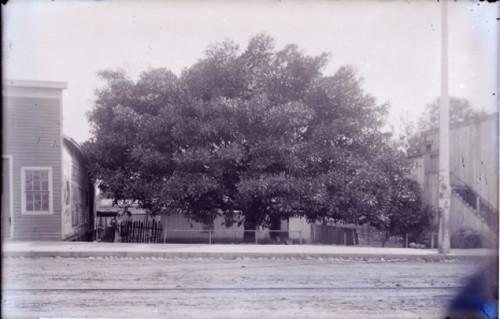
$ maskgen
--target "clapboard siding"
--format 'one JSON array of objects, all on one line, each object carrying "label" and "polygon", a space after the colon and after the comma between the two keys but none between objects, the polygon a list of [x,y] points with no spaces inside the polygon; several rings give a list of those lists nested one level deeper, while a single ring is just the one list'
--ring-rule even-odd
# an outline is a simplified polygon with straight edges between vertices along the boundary
[{"label": "clapboard siding", "polygon": [[[475,121],[453,126],[450,132],[449,148],[450,152],[450,171],[452,175],[452,187],[459,186],[463,183],[476,192],[498,211],[499,205],[499,187],[498,174],[499,170],[498,143],[498,114],[494,114]],[[428,146],[422,154],[413,158],[414,164],[413,174],[415,179],[421,186],[423,202],[438,208],[439,182],[438,178],[439,164],[439,131],[435,130],[423,133],[422,137]],[[454,193],[451,198],[450,221],[450,227],[453,232],[465,227],[481,230],[484,226],[476,216],[464,204]],[[436,225],[439,219],[435,218]]]},{"label": "clapboard siding", "polygon": [[[62,140],[61,121],[61,100],[57,98],[27,97],[21,97],[5,96],[3,100],[2,138],[3,142],[3,154],[13,156],[13,209],[14,239],[61,240],[61,235],[61,144]],[[52,215],[22,215],[21,172],[22,167],[52,167]]]},{"label": "clapboard siding", "polygon": [[[498,198],[499,185],[498,180],[499,165],[498,148],[498,113],[476,121],[465,124],[455,125],[450,131],[450,171],[478,193],[494,207],[498,209],[499,205]],[[416,179],[420,182],[422,182],[424,174],[434,173],[438,173],[439,153],[439,131],[435,130],[424,133],[424,137],[427,143],[431,145],[431,149],[419,156],[414,158],[415,166],[414,174]]]},{"label": "clapboard siding", "polygon": [[498,210],[498,123],[495,116],[489,120],[480,122],[475,125],[471,125],[458,128],[450,135],[450,145],[454,145],[455,150],[450,157],[450,170],[471,187],[484,198],[494,207]]}]

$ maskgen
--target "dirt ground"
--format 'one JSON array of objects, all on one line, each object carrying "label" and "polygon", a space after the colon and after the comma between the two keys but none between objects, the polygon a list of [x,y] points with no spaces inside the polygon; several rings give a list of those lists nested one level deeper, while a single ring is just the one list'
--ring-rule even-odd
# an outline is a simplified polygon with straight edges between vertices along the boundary
[{"label": "dirt ground", "polygon": [[338,258],[281,259],[241,258],[230,260],[203,258],[175,258],[171,259],[112,257],[66,258],[34,258],[12,257],[3,259],[2,276],[2,318],[34,318],[38,317],[63,318],[294,318],[442,318],[443,311],[460,287],[464,286],[466,279],[479,268],[476,262],[449,260],[437,262],[367,259],[350,260]]}]

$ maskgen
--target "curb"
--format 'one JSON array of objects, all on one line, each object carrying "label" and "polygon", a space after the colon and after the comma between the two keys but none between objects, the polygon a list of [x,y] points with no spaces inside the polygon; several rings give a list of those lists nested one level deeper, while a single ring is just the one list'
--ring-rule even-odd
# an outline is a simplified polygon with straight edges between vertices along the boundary
[{"label": "curb", "polygon": [[254,253],[246,252],[242,253],[232,252],[157,252],[119,251],[2,251],[2,258],[15,257],[38,258],[36,257],[53,258],[59,257],[64,258],[114,257],[145,258],[182,259],[199,258],[229,260],[246,259],[291,259],[306,260],[310,259],[323,260],[353,260],[376,261],[390,261],[394,262],[401,261],[429,262],[448,261],[458,260],[463,261],[478,261],[490,258],[492,256],[484,255],[417,255],[395,254],[355,254],[313,253]]}]

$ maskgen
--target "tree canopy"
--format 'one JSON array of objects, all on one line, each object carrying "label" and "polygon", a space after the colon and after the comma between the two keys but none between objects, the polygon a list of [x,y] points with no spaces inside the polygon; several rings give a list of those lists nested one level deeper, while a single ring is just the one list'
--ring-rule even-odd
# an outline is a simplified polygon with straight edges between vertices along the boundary
[{"label": "tree canopy", "polygon": [[230,39],[210,46],[200,60],[177,76],[167,69],[153,69],[142,73],[137,81],[130,79],[124,71],[103,71],[99,74],[107,83],[96,91],[95,105],[89,114],[94,136],[83,146],[89,157],[90,167],[102,190],[116,200],[133,200],[154,214],[178,210],[197,221],[210,221],[217,214],[230,214],[239,210],[244,217],[245,228],[250,229],[294,216],[303,216],[311,220],[340,220],[345,222],[370,223],[380,228],[389,227],[394,210],[420,205],[415,187],[407,182],[408,163],[403,154],[387,143],[389,136],[379,131],[385,122],[387,105],[381,105],[361,88],[362,81],[351,66],[342,67],[332,76],[324,76],[321,71],[328,61],[329,55],[308,56],[295,45],[288,45],[278,51],[273,39],[263,33],[251,39],[243,51]]}]

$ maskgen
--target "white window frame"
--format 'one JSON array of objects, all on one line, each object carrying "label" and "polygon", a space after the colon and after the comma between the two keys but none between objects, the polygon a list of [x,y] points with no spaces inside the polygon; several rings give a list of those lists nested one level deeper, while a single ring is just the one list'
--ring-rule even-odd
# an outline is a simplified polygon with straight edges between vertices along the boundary
[{"label": "white window frame", "polygon": [[[23,215],[53,215],[53,198],[52,167],[21,167],[21,205]],[[49,201],[49,211],[26,211],[26,171],[29,170],[44,170],[48,171],[48,179]]]}]

